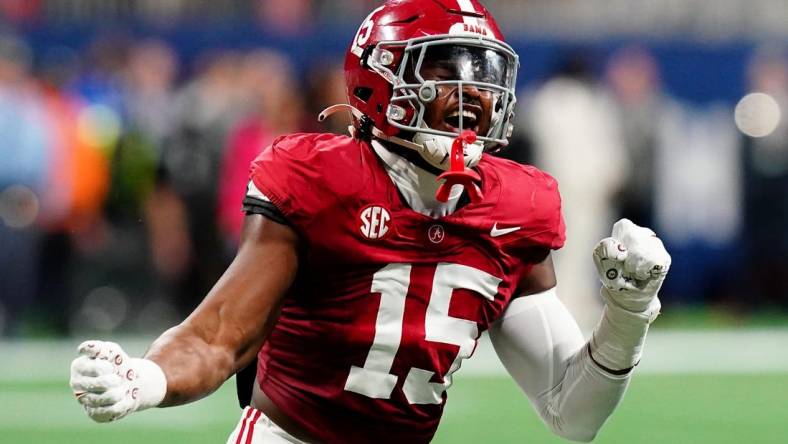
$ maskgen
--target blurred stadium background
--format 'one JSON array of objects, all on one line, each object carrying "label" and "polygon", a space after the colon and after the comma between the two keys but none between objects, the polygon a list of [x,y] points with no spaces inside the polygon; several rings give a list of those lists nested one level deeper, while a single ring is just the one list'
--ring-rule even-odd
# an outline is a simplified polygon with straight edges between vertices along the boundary
[{"label": "blurred stadium background", "polygon": [[[277,135],[295,131],[344,131],[348,121],[333,117],[324,127],[314,118],[323,107],[344,101],[342,57],[358,25],[377,2],[364,0],[0,0],[0,419],[0,443],[223,442],[239,416],[230,383],[213,396],[186,408],[149,411],[110,426],[95,426],[82,413],[67,388],[68,365],[81,338],[118,339],[139,354],[151,338],[178,321],[196,305],[232,257],[242,218],[239,210],[249,160]],[[656,228],[675,260],[663,292],[664,313],[653,328],[645,357],[625,401],[596,441],[603,443],[785,443],[788,435],[788,12],[784,0],[490,0],[486,2],[521,57],[519,121],[511,148],[501,155],[537,165],[560,179],[570,240],[557,257],[559,292],[587,332],[599,311],[589,250],[619,216]],[[479,350],[458,375],[436,443],[554,442],[483,340]]]}]

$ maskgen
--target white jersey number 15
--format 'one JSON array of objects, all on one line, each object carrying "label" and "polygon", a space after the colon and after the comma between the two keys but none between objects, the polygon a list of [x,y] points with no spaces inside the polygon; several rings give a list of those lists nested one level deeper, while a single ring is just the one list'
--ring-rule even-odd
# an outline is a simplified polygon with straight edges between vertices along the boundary
[{"label": "white jersey number 15", "polygon": [[[468,266],[441,262],[436,268],[425,320],[426,341],[458,345],[458,354],[446,374],[442,375],[443,383],[429,382],[435,372],[414,367],[409,370],[403,386],[403,391],[410,404],[441,404],[443,392],[452,384],[452,374],[459,368],[461,361],[472,354],[478,335],[477,322],[449,316],[449,308],[454,288],[472,290],[488,300],[493,300],[501,280],[485,272]],[[363,367],[352,366],[344,390],[379,399],[389,399],[400,376],[390,373],[401,340],[406,298],[410,281],[411,264],[390,264],[373,274],[371,293],[380,293],[380,304],[377,315],[374,339]]]}]

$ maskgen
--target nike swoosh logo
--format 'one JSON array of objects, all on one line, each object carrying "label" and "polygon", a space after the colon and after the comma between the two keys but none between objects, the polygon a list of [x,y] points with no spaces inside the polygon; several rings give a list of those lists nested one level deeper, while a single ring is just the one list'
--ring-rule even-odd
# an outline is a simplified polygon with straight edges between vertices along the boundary
[{"label": "nike swoosh logo", "polygon": [[491,230],[490,235],[492,237],[496,237],[511,233],[512,233],[521,229],[521,227],[520,226],[503,229],[498,229],[497,227],[497,223],[495,223]]}]

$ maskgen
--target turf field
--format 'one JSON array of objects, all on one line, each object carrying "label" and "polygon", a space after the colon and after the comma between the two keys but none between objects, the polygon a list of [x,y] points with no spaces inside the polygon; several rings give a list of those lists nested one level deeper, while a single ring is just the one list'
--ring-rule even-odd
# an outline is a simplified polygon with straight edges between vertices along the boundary
[{"label": "turf field", "polygon": [[[705,332],[654,332],[650,340],[649,351],[624,401],[595,442],[604,443],[713,443],[760,444],[788,442],[788,330],[773,331]],[[86,417],[73,399],[67,386],[68,366],[75,343],[67,341],[56,343],[0,343],[3,360],[0,372],[0,443],[150,444],[169,443],[223,443],[240,415],[234,400],[234,387],[229,383],[209,398],[185,407],[146,411],[114,424],[96,425]],[[483,346],[459,373],[450,391],[447,410],[434,443],[551,443],[566,442],[550,435],[514,384],[501,371],[488,347]],[[144,341],[132,342],[132,353],[143,347]]]}]

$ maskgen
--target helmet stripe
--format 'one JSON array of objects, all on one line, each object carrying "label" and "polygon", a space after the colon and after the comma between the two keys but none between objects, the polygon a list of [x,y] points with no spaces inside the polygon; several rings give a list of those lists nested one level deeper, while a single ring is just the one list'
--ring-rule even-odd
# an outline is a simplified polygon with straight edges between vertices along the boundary
[{"label": "helmet stripe", "polygon": [[[472,0],[457,0],[460,10],[464,12],[477,13],[471,1]],[[479,25],[477,17],[467,16],[464,15],[463,18],[464,23],[470,25]]]}]

